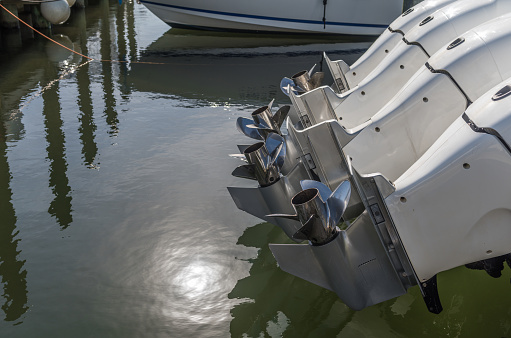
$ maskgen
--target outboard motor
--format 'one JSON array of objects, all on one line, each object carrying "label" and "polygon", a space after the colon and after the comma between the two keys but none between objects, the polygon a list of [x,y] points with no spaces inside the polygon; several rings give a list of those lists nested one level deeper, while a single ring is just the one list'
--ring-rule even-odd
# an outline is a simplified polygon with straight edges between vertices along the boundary
[{"label": "outboard motor", "polygon": [[[325,208],[321,209],[321,205],[324,199],[318,196],[323,196],[317,188],[307,188],[293,198],[293,203],[302,202],[307,206],[313,204],[315,208],[303,208],[309,212],[297,211],[297,215],[303,214],[299,218],[303,225],[297,235],[305,237],[309,240],[309,244],[301,245],[279,244],[270,244],[270,248],[282,270],[335,292],[347,306],[356,310],[360,310],[366,307],[404,294],[408,288],[416,283],[413,277],[413,271],[407,261],[401,262],[395,252],[391,255],[388,251],[388,247],[382,244],[381,234],[389,235],[385,230],[375,226],[370,214],[367,210],[345,230],[341,230],[336,226],[332,232],[326,231],[323,225],[325,221],[320,222],[321,216],[317,216],[320,209],[325,215],[334,215],[337,219],[341,216],[349,198],[350,184],[345,180],[330,196],[338,194],[341,198],[328,197]],[[336,221],[330,218],[331,225]]]},{"label": "outboard motor", "polygon": [[389,103],[369,120],[370,124],[364,123],[363,128],[342,150],[352,158],[353,165],[362,173],[380,172],[393,182],[405,171],[426,151],[454,120],[460,116],[467,107],[493,86],[511,75],[511,65],[508,56],[511,51],[511,14],[507,14],[468,31],[445,46],[433,56],[427,62]]},{"label": "outboard motor", "polygon": [[[231,195],[239,208],[280,226],[288,236],[298,241],[304,238],[296,234],[303,224],[294,219],[278,218],[273,214],[294,213],[289,201],[300,189],[298,182],[304,179],[319,179],[331,189],[345,179],[356,185],[356,177],[350,168],[352,162],[359,172],[381,172],[390,180],[395,181],[417,158],[421,156],[455,118],[487,88],[504,76],[511,76],[511,69],[506,61],[507,49],[511,44],[511,14],[474,29],[447,46],[429,60],[430,64],[419,72],[395,99],[387,105],[376,127],[366,128],[351,140],[346,138],[346,130],[335,121],[327,121],[303,130],[297,130],[291,125],[285,143],[302,150],[302,155],[292,171],[275,182],[261,181],[259,188],[229,188]],[[364,209],[368,212],[368,205],[358,188],[345,209],[349,219],[359,216]],[[478,67],[473,67],[474,60],[486,60]],[[343,148],[341,144],[345,141],[349,144]],[[237,176],[251,178],[246,174]]]},{"label": "outboard motor", "polygon": [[[389,180],[395,180],[426,151],[452,122],[461,115],[468,105],[505,76],[511,76],[511,64],[507,62],[507,46],[511,46],[511,13],[503,17],[484,24],[464,34],[465,41],[456,40],[429,59],[428,67],[424,66],[394,98],[372,119],[360,126],[358,130],[347,130],[334,120],[326,121],[302,130],[297,130],[292,124],[288,124],[288,135],[284,136],[287,147],[293,149],[293,156],[286,156],[285,162],[298,159],[301,165],[300,175],[288,176],[288,182],[296,187],[299,180],[310,178],[320,181],[333,189],[344,180],[354,183],[349,173],[347,162],[352,162],[359,173],[369,173],[380,172]],[[355,190],[346,210],[348,220],[357,217],[364,210],[361,196]],[[257,216],[259,194],[255,193],[251,195],[245,190],[247,194],[241,209]],[[479,66],[473,67],[477,61]]]},{"label": "outboard motor", "polygon": [[473,267],[493,259],[501,261],[510,258],[511,246],[511,184],[507,179],[511,168],[511,87],[511,78],[491,89],[471,105],[406,172],[392,184],[377,175],[359,175],[350,164],[350,170],[356,182],[355,187],[364,198],[366,211],[345,230],[324,244],[295,245],[269,244],[281,269],[318,285],[334,291],[350,307],[357,310],[404,294],[409,287],[418,284],[429,311],[436,313],[442,312],[436,277],[438,273],[466,264]]},{"label": "outboard motor", "polygon": [[[289,199],[300,190],[300,181],[306,179],[316,179],[318,185],[324,186],[326,190],[333,190],[343,181],[349,179],[347,162],[339,142],[346,136],[345,130],[334,120],[323,122],[313,127],[302,130],[296,130],[292,125],[288,124],[288,134],[284,136],[286,149],[293,148],[292,152],[287,151],[284,160],[292,164],[292,170],[288,171],[271,189],[266,187],[248,188],[228,188],[230,193],[238,208],[260,218],[268,220],[270,214],[280,213],[285,210],[277,209],[284,203],[287,209],[289,205]],[[349,204],[343,210],[347,219],[353,219],[359,216],[364,209],[360,196],[355,192],[349,200]],[[289,191],[289,195],[285,202],[276,200],[274,195],[269,201],[261,195],[270,195],[269,191],[274,189],[280,194],[284,191]],[[294,236],[297,229],[286,230],[287,235],[296,240],[301,238]],[[262,203],[274,211],[263,214]],[[235,170],[234,176],[249,178],[245,175],[241,175]],[[285,228],[276,222],[289,221],[282,219],[271,222]]]},{"label": "outboard motor", "polygon": [[425,0],[407,10],[390,24],[389,26],[357,61],[349,67],[343,60],[331,61],[327,56],[325,59],[327,65],[335,81],[336,91],[340,94],[350,89],[355,87],[385,58],[401,40],[406,33],[431,13],[457,0]]},{"label": "outboard motor", "polygon": [[[386,204],[420,281],[426,281],[437,273],[460,265],[501,256],[511,252],[511,230],[509,226],[511,219],[511,201],[510,188],[507,178],[511,169],[511,77],[491,89],[471,105],[442,135],[425,154],[394,182],[396,191],[387,197]],[[424,241],[427,237],[431,246],[412,244],[420,237]],[[454,253],[451,247],[456,247]]]},{"label": "outboard motor", "polygon": [[366,121],[387,103],[390,97],[394,96],[411,77],[428,59],[432,55],[444,45],[468,30],[487,21],[507,13],[511,12],[511,2],[507,0],[468,0],[455,2],[436,11],[410,30],[382,62],[356,87],[340,96],[336,95],[330,87],[325,86],[301,95],[295,91],[291,99],[299,116],[307,116],[312,121],[311,125],[330,118],[338,118],[341,124],[347,128],[352,128]]},{"label": "outboard motor", "polygon": [[[317,176],[323,183],[348,179],[345,162],[342,158],[350,157],[358,171],[362,173],[382,172],[389,180],[394,180],[425,152],[439,136],[466,108],[469,104],[502,79],[511,75],[511,63],[507,62],[508,51],[507,46],[511,45],[511,14],[507,14],[476,27],[443,47],[415,74],[394,98],[369,120],[351,129],[343,128],[334,120],[326,121],[300,131],[288,123],[288,132],[291,137],[286,137],[286,144],[302,150],[302,154],[312,157]],[[324,129],[324,123],[330,124],[330,131]],[[337,143],[338,147],[329,147],[332,142]],[[339,156],[332,156],[333,152]]]}]

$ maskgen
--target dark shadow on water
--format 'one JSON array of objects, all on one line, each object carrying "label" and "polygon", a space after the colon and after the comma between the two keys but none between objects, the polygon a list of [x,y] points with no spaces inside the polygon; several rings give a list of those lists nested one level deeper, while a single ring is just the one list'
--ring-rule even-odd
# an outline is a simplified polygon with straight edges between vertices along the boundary
[{"label": "dark shadow on water", "polygon": [[[229,294],[229,298],[244,300],[241,304],[237,305],[231,310],[232,320],[230,326],[231,337],[241,337],[244,333],[251,337],[267,336],[304,337],[313,334],[323,336],[331,336],[342,329],[345,322],[349,320],[354,312],[343,304],[334,293],[297,278],[280,270],[269,248],[267,243],[291,243],[280,228],[268,223],[262,223],[246,229],[237,244],[260,249],[256,257],[248,260],[252,265],[249,276],[240,280]],[[333,311],[340,316],[336,322],[331,323],[327,319]]]},{"label": "dark shadow on water", "polygon": [[[322,52],[326,51],[333,60],[343,59],[349,64],[354,62],[368,47],[370,43],[340,43],[334,40],[310,39],[292,39],[288,37],[249,36],[245,37],[236,36],[212,35],[172,34],[173,29],[149,45],[147,49],[142,52],[139,60],[146,63],[133,63],[127,77],[127,81],[134,90],[153,94],[158,93],[170,95],[184,99],[195,99],[198,105],[210,105],[212,101],[221,104],[251,104],[269,101],[274,98],[278,101],[289,102],[289,98],[282,93],[279,84],[283,77],[289,77],[298,72],[305,69],[309,70],[314,64],[318,64],[316,71],[321,69]],[[328,72],[324,84],[333,82]]]},{"label": "dark shadow on water", "polygon": [[[186,42],[187,46],[207,47],[216,46],[220,48],[231,47],[234,45],[240,45],[238,41],[244,41],[243,46],[283,45],[283,43],[290,44],[334,43],[367,42],[371,43],[378,37],[374,36],[350,36],[318,34],[308,34],[298,33],[300,34],[269,32],[262,33],[246,32],[233,32],[225,31],[203,30],[172,27],[164,34],[170,36],[187,38],[188,42]],[[197,44],[198,39],[207,40],[211,42]]]},{"label": "dark shadow on water", "polygon": [[[71,189],[69,185],[69,180],[67,176],[67,165],[65,141],[65,137],[63,129],[63,122],[61,116],[61,109],[59,93],[59,83],[57,83],[42,93],[44,122],[46,133],[47,149],[47,157],[50,168],[49,186],[54,194],[54,198],[50,204],[48,211],[57,221],[63,230],[73,222],[72,211],[72,202]],[[57,77],[53,66],[50,65],[47,69],[47,78],[53,79]]]},{"label": "dark shadow on water", "polygon": [[[80,122],[79,130],[80,138],[82,145],[82,157],[86,166],[90,167],[94,167],[98,165],[96,162],[96,158],[98,154],[98,147],[95,141],[95,134],[97,127],[94,120],[93,113],[92,95],[90,87],[91,86],[89,74],[89,64],[86,64],[77,70],[78,100],[78,104],[80,112],[78,118]],[[82,50],[87,51],[86,47],[86,43],[82,43]]]},{"label": "dark shadow on water", "polygon": [[291,243],[278,227],[268,223],[262,223],[246,229],[239,238],[237,244],[258,249],[257,256],[246,261],[251,264],[249,276],[239,280],[227,297],[241,301],[231,309],[231,317],[230,332],[232,337],[332,337],[336,336],[351,337],[468,337],[511,337],[511,300],[510,269],[504,269],[502,277],[497,279],[491,278],[483,271],[476,271],[461,267],[439,274],[439,290],[444,310],[439,316],[428,312],[419,290],[416,286],[409,289],[407,294],[367,308],[361,311],[353,311],[340,301],[334,293],[302,280],[280,270],[268,246],[269,243]]},{"label": "dark shadow on water", "polygon": [[19,259],[19,255],[18,244],[20,240],[16,238],[18,234],[16,227],[17,219],[14,207],[12,203],[12,193],[10,185],[11,177],[7,155],[6,130],[3,119],[0,119],[0,268],[1,284],[3,288],[1,304],[1,308],[5,315],[4,320],[11,322],[17,321],[28,309],[27,303],[28,299],[27,282],[26,283],[27,272],[24,268],[25,261]]}]

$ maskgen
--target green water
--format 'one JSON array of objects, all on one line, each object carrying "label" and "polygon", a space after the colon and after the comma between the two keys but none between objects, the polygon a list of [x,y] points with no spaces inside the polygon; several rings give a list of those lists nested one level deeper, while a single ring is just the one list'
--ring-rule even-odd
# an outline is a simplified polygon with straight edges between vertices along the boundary
[{"label": "green water", "polygon": [[278,87],[280,80],[321,60],[318,51],[327,50],[332,58],[354,62],[370,44],[283,36],[215,35],[170,29],[139,4],[104,0],[91,3],[86,10],[74,10],[70,22],[53,30],[52,37],[93,58],[150,62],[155,64],[92,62],[63,50],[40,37],[22,39],[18,34],[2,32],[0,58],[0,337],[428,337],[511,337],[511,272],[507,266],[499,280],[463,267],[439,274],[438,283],[444,310],[439,316],[428,313],[416,286],[405,295],[358,312],[350,310],[331,292],[280,271],[267,245],[289,241],[280,229],[237,210],[225,187],[248,184],[229,175],[239,162],[227,155],[236,151],[236,145],[250,142],[235,129],[235,120],[275,98],[278,103],[289,103]]}]

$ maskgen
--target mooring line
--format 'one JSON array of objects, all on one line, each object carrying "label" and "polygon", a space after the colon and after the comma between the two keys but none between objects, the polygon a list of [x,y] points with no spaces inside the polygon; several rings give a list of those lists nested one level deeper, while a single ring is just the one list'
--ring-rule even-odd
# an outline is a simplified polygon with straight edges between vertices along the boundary
[{"label": "mooring line", "polygon": [[148,62],[139,61],[119,60],[111,60],[95,59],[77,52],[75,50],[71,49],[64,45],[52,39],[36,29],[21,19],[5,7],[0,3],[0,7],[4,9],[8,13],[29,28],[50,41],[75,54],[90,60],[100,62],[108,62],[127,63],[150,64],[164,64],[166,63]]},{"label": "mooring line", "polygon": [[37,33],[56,44],[78,55],[88,59],[93,60],[93,59],[89,57],[79,53],[69,48],[50,38],[37,30],[10,11],[0,3],[0,7],[2,8],[8,13],[22,23]]},{"label": "mooring line", "polygon": [[49,89],[56,83],[62,80],[67,76],[75,72],[80,68],[93,61],[94,60],[89,60],[77,66],[63,72],[62,73],[58,78],[51,81],[47,84],[40,90],[27,99],[24,103],[20,105],[21,106],[17,109],[13,109],[13,112],[9,115],[14,116],[27,106],[36,98],[42,95],[45,91]]},{"label": "mooring line", "polygon": [[[86,55],[80,53],[56,41],[39,31],[10,11],[0,3],[0,7],[23,24],[35,32],[48,40],[69,51],[88,60],[81,64],[68,71],[63,72],[57,79],[51,81],[39,91],[33,95],[26,101],[11,115],[18,113],[37,97],[41,95],[50,88],[56,83],[63,79],[68,75],[74,72],[83,66],[93,61],[100,62],[123,63],[145,64],[160,65],[193,65],[197,66],[206,65],[210,64],[199,64],[177,63],[151,62],[138,61],[122,60],[113,60],[95,59]],[[23,2],[39,2],[39,0],[25,1]]]},{"label": "mooring line", "polygon": [[[0,7],[23,24],[48,40],[73,53],[80,56],[93,61],[100,62],[123,63],[143,64],[162,65],[172,65],[195,66],[210,66],[210,64],[202,63],[193,63],[195,64],[187,63],[161,62],[138,61],[122,60],[112,60],[96,59],[77,52],[54,40],[47,36],[30,25],[21,19],[5,7],[0,3]],[[248,65],[253,66],[257,64],[252,63],[248,64],[244,63],[238,63],[235,65]],[[303,62],[287,62],[287,64],[303,64]],[[266,65],[266,63],[261,63],[261,65]],[[40,1],[42,0],[35,0]]]}]

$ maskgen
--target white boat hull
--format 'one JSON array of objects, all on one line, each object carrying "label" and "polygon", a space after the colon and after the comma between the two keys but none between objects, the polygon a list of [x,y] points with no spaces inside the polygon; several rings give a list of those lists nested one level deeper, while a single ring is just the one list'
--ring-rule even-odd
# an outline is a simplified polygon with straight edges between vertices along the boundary
[{"label": "white boat hull", "polygon": [[326,6],[325,23],[323,22],[324,8],[322,1],[296,0],[287,0],[273,1],[269,0],[253,1],[244,0],[235,2],[224,0],[209,2],[193,0],[141,0],[145,6],[163,21],[174,27],[182,27],[219,30],[252,31],[292,33],[338,34],[349,35],[379,35],[403,10],[403,0],[375,0],[355,1],[347,0],[328,2]]}]

